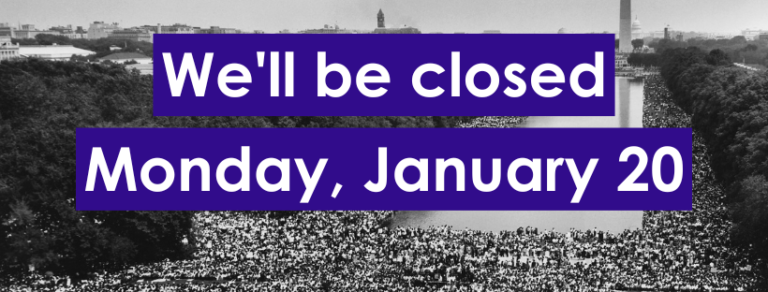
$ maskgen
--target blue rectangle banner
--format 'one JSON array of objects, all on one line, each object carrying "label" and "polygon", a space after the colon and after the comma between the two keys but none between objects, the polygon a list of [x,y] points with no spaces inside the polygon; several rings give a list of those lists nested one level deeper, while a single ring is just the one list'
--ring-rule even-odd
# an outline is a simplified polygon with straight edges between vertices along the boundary
[{"label": "blue rectangle banner", "polygon": [[154,36],[154,115],[159,116],[614,116],[614,86],[615,38],[613,34],[516,35],[512,34],[450,34],[401,35],[353,34],[325,35],[299,34],[245,34],[239,35],[159,34]]},{"label": "blue rectangle banner", "polygon": [[159,129],[147,128],[137,129],[77,128],[77,181],[76,210],[692,210],[692,129],[359,129],[320,128],[316,129]]}]

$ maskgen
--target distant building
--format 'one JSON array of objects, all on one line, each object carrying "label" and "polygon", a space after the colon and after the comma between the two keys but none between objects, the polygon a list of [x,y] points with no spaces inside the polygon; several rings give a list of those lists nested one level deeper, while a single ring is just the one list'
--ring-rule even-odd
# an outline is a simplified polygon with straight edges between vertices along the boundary
[{"label": "distant building", "polygon": [[558,34],[566,34],[568,33],[566,28],[561,28],[558,30]]},{"label": "distant building", "polygon": [[9,26],[0,26],[0,37],[6,36],[12,38],[16,38],[15,31],[17,30],[13,27]]},{"label": "distant building", "polygon": [[46,31],[37,30],[33,24],[26,24],[20,25],[20,29],[15,28],[6,23],[0,26],[0,36],[10,36],[11,38],[30,39],[35,38],[36,35],[41,34],[59,35],[59,32],[50,30]]},{"label": "distant building", "polygon": [[195,29],[195,33],[200,34],[239,34],[240,32],[239,30],[232,28],[222,28],[218,26],[212,26],[209,28],[201,28]]},{"label": "distant building", "polygon": [[157,24],[156,26],[148,25],[141,26],[140,28],[150,31],[154,33],[173,34],[195,34],[195,28],[188,25],[176,23],[172,25],[165,25]]},{"label": "distant building", "polygon": [[61,34],[67,34],[75,32],[72,29],[71,25],[67,25],[69,26],[60,26],[52,27],[48,30],[52,31],[56,31],[60,33]]},{"label": "distant building", "polygon": [[70,59],[74,55],[78,55],[85,56],[95,54],[95,52],[87,50],[76,48],[71,45],[52,45],[50,46],[37,45],[33,46],[19,46],[19,54],[21,57],[34,58],[39,58],[47,60],[66,61]]},{"label": "distant building", "polygon": [[401,28],[377,28],[371,33],[376,34],[421,34],[420,30],[416,28],[405,26]]},{"label": "distant building", "polygon": [[617,54],[616,56],[615,54],[615,67],[616,69],[620,69],[625,68],[629,66],[627,59],[628,57],[625,55],[621,55]]},{"label": "distant building", "polygon": [[499,30],[485,30],[484,29],[483,34],[501,34],[501,31]]},{"label": "distant building", "polygon": [[88,30],[88,38],[91,39],[107,38],[112,32],[116,30],[120,30],[118,23],[107,24],[102,21],[94,21],[90,26]]},{"label": "distant building", "polygon": [[748,29],[742,31],[742,36],[744,36],[747,40],[751,41],[752,40],[758,40],[762,34],[768,34],[768,30]]},{"label": "distant building", "polygon": [[257,34],[264,34],[266,33],[262,30],[254,30],[254,32],[252,33]]},{"label": "distant building", "polygon": [[[678,41],[686,41],[690,39],[716,39],[716,36],[713,34],[701,32],[687,31],[689,32],[672,30],[671,29],[668,31],[670,38],[674,39]],[[663,37],[663,33],[661,36],[657,36],[660,38]]]},{"label": "distant building", "polygon": [[637,39],[641,39],[645,37],[643,33],[641,22],[639,20],[637,16],[636,17],[634,21],[633,21],[631,26],[632,34],[632,40]]},{"label": "distant building", "polygon": [[115,51],[122,50],[122,47],[112,45],[112,46],[109,47],[110,52],[111,51]]},{"label": "distant building", "polygon": [[315,29],[310,29],[297,32],[303,34],[351,34],[370,33],[370,31],[349,30],[347,29],[340,29],[338,25],[333,26],[325,24],[323,28]]},{"label": "distant building", "polygon": [[377,14],[377,28],[385,28],[385,18],[382,10],[380,9]]},{"label": "distant building", "polygon": [[111,32],[108,36],[108,38],[113,39],[136,41],[153,42],[153,32],[145,29],[125,29],[121,30],[115,30]]},{"label": "distant building", "polygon": [[0,61],[19,57],[19,45],[11,42],[11,36],[0,36]]},{"label": "distant building", "polygon": [[88,37],[87,33],[83,31],[82,32],[82,27],[78,27],[78,31],[73,30],[71,25],[67,25],[66,27],[62,26],[53,27],[48,30],[50,31],[54,31],[58,33],[59,35],[67,37],[71,39],[87,39]]},{"label": "distant building", "polygon": [[[645,43],[649,43],[655,39],[664,39],[681,41],[685,41],[691,39],[714,39],[731,38],[726,36],[710,33],[703,32],[699,32],[687,31],[689,32],[673,30],[671,27],[667,26],[663,30],[657,31],[643,31],[640,29],[633,34],[633,39],[643,39]],[[640,28],[639,21],[637,27]]]},{"label": "distant building", "polygon": [[86,33],[80,33],[75,32],[68,34],[62,36],[65,36],[71,39],[88,39],[88,34]]},{"label": "distant building", "polygon": [[377,28],[371,33],[376,34],[421,34],[421,32],[416,28],[405,26],[397,28],[389,28],[385,27],[385,18],[383,13],[381,9],[380,9],[377,15]]},{"label": "distant building", "polygon": [[51,31],[29,30],[16,30],[15,32],[15,36],[16,38],[25,39],[33,39],[38,35],[42,34],[53,35],[60,35],[60,33],[56,31]]},{"label": "distant building", "polygon": [[110,61],[114,63],[122,64],[130,61],[134,61],[140,64],[152,64],[152,58],[142,54],[134,52],[117,52],[119,53],[114,53],[98,59],[100,61]]}]

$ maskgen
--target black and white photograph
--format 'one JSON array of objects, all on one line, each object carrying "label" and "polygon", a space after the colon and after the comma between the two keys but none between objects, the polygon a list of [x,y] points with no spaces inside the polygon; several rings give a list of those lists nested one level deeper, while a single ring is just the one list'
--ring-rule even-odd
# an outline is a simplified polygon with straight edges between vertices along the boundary
[{"label": "black and white photograph", "polygon": [[[514,292],[768,291],[768,0],[261,0],[0,0],[0,292],[52,291],[187,292],[431,291]],[[692,131],[692,207],[685,211],[595,211],[374,210],[274,211],[166,210],[84,211],[77,207],[79,166],[76,144],[80,128],[686,128]],[[451,35],[460,34],[608,35],[615,38],[614,86],[606,96],[615,98],[615,116],[160,116],[153,112],[153,69],[163,62],[155,51],[156,37],[167,34],[369,34]],[[559,43],[555,51],[567,54],[584,43]],[[614,137],[571,142],[599,146]],[[503,140],[508,145],[532,143],[511,135]],[[403,56],[413,44],[404,43],[390,54]],[[343,141],[308,141],[304,147]],[[509,42],[509,48],[542,44]],[[354,196],[349,186],[339,196]],[[524,196],[543,196],[547,193],[528,193]],[[617,196],[643,196],[617,192]]]}]

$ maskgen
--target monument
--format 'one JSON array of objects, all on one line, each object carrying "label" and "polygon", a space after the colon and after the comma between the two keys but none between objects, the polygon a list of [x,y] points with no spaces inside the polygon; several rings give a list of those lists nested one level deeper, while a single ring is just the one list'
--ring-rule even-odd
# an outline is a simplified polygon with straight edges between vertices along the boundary
[{"label": "monument", "polygon": [[384,15],[381,9],[380,9],[377,15],[377,28],[385,28],[385,20]]},{"label": "monument", "polygon": [[632,40],[632,30],[631,7],[631,0],[621,0],[620,5],[620,20],[619,43],[619,52],[624,53],[631,53],[633,49],[631,42]]}]

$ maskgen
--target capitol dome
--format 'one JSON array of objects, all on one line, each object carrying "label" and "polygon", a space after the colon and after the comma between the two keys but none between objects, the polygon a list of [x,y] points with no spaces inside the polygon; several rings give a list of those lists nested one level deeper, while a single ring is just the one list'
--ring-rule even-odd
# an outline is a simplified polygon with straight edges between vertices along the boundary
[{"label": "capitol dome", "polygon": [[632,23],[632,30],[633,32],[637,31],[641,31],[642,30],[642,26],[640,22],[637,18],[637,15],[636,18]]},{"label": "capitol dome", "polygon": [[558,34],[567,34],[567,32],[566,28],[561,28],[558,30]]}]

